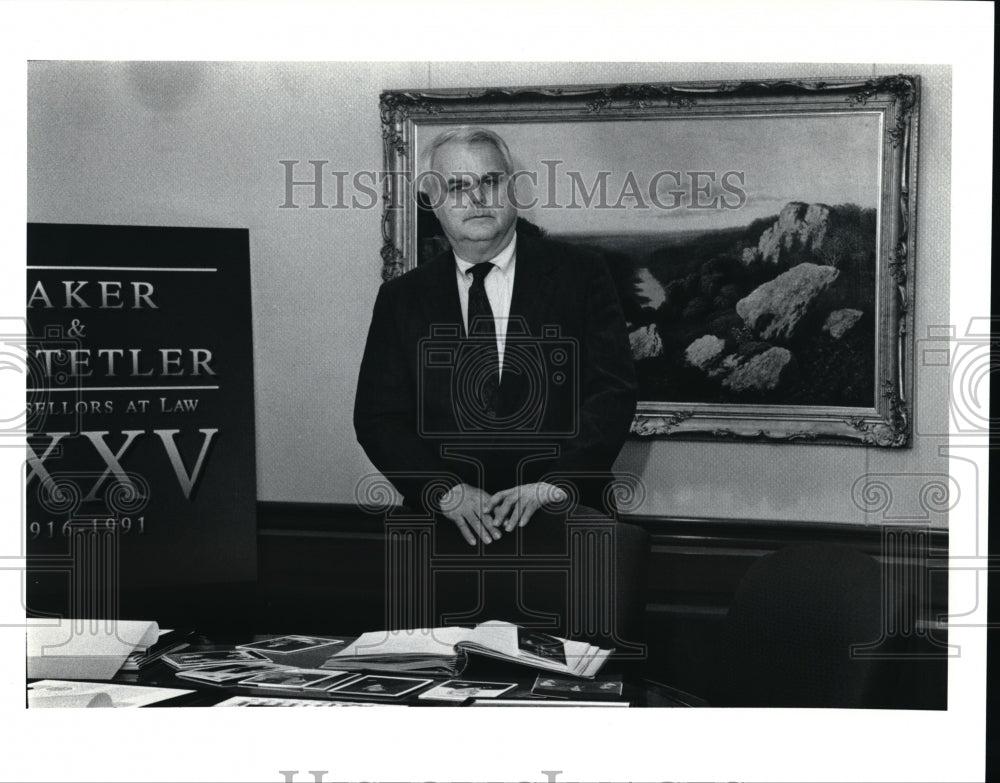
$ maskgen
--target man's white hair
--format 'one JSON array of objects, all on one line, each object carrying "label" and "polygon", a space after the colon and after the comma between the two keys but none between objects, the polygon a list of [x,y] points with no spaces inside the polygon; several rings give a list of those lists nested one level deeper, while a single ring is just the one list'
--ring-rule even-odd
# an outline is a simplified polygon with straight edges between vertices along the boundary
[{"label": "man's white hair", "polygon": [[438,177],[432,176],[428,177],[425,173],[434,171],[434,158],[438,150],[445,145],[451,143],[478,144],[487,144],[495,148],[501,159],[506,174],[510,175],[514,173],[513,160],[506,142],[495,132],[485,128],[476,126],[463,126],[442,132],[434,138],[423,152],[421,156],[421,163],[420,190],[430,194],[428,180],[438,181]]}]

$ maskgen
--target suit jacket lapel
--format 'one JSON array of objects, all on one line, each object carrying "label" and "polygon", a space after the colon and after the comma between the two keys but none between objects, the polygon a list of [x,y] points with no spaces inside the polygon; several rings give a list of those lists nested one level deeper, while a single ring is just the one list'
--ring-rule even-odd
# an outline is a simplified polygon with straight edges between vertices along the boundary
[{"label": "suit jacket lapel", "polygon": [[552,282],[552,264],[531,237],[523,237],[519,235],[517,241],[515,275],[510,314],[512,320],[518,317],[523,318],[531,335],[540,336],[546,307],[546,303],[549,299]]},{"label": "suit jacket lapel", "polygon": [[530,352],[517,361],[514,356],[519,334],[524,339],[524,329],[534,338],[540,337],[552,291],[552,262],[533,239],[519,234],[517,239],[515,272],[506,343],[505,369],[501,379],[499,408],[503,416],[511,416],[519,411],[528,413],[538,405],[529,399],[531,383],[539,368],[532,369],[530,357],[535,357],[534,353]]},{"label": "suit jacket lapel", "polygon": [[463,320],[456,279],[453,253],[449,250],[424,263],[428,273],[425,279],[425,289],[422,301],[423,309],[428,324],[454,324],[459,326],[459,336],[465,336],[465,325]]}]

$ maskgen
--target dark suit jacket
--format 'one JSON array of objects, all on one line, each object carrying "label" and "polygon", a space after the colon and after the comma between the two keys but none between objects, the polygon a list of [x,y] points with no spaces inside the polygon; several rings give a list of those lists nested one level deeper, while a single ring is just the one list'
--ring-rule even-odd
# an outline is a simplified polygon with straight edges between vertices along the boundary
[{"label": "dark suit jacket", "polygon": [[613,510],[605,495],[611,467],[627,435],[636,405],[636,385],[625,324],[613,282],[603,261],[564,244],[518,232],[515,274],[499,402],[500,425],[484,421],[466,393],[476,386],[474,351],[476,336],[465,335],[451,249],[382,286],[377,297],[359,377],[354,416],[357,438],[374,465],[395,485],[411,508],[433,511],[440,493],[461,481],[490,492],[542,479],[566,481],[585,506]]}]

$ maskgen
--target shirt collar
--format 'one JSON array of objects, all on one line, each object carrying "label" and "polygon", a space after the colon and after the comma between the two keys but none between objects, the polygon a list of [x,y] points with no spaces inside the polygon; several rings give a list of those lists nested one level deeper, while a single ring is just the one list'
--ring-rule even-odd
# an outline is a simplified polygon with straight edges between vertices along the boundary
[{"label": "shirt collar", "polygon": [[[487,261],[493,264],[499,269],[501,273],[506,273],[507,269],[514,257],[516,245],[516,231],[507,246],[491,259]],[[454,254],[456,265],[460,274],[465,275],[475,264],[467,261]]]}]

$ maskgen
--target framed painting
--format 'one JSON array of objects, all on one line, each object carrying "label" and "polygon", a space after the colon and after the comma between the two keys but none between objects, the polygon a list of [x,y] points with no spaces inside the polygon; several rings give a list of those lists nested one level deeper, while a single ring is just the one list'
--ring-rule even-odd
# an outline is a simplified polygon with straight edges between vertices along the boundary
[{"label": "framed painting", "polygon": [[384,148],[383,278],[403,274],[445,241],[421,188],[423,153],[439,133],[461,126],[481,126],[503,137],[511,151],[515,170],[508,179],[508,194],[519,206],[518,231],[536,231],[604,256],[622,305],[640,386],[640,400],[632,429],[636,436],[756,439],[904,447],[910,444],[915,195],[919,85],[917,76],[872,78],[384,92],[380,105]]}]

